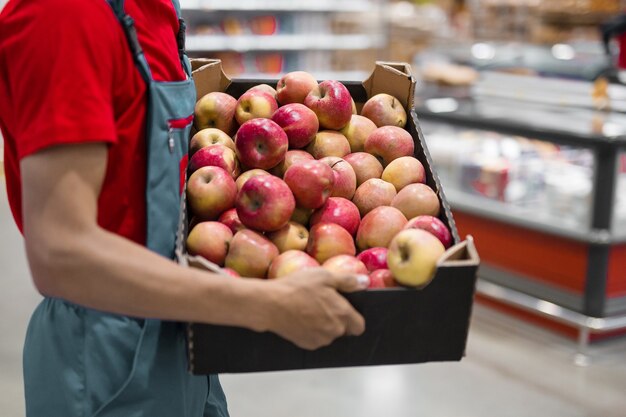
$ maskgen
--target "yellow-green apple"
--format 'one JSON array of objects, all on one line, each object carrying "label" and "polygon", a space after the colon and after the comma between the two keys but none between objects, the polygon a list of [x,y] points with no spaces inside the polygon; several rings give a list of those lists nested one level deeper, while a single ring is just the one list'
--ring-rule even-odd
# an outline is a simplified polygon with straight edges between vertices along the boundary
[{"label": "yellow-green apple", "polygon": [[309,221],[314,211],[313,209],[309,209],[300,207],[296,207],[292,216],[290,220],[296,222],[296,223],[304,225],[305,227],[309,225]]},{"label": "yellow-green apple", "polygon": [[272,115],[271,119],[281,127],[287,135],[290,149],[297,149],[306,147],[314,138],[319,128],[319,123],[317,117],[314,112],[302,104],[298,103],[292,103],[281,107]]},{"label": "yellow-green apple", "polygon": [[242,173],[237,177],[236,182],[236,183],[238,190],[240,190],[247,180],[251,178],[256,176],[271,175],[270,173],[264,170],[256,168],[249,170]]},{"label": "yellow-green apple", "polygon": [[421,229],[429,232],[439,239],[446,249],[452,245],[452,237],[450,232],[443,222],[436,217],[428,215],[421,215],[409,220],[404,229],[409,229],[413,228],[417,229]]},{"label": "yellow-green apple", "polygon": [[368,275],[368,271],[364,264],[354,256],[348,255],[337,255],[325,261],[322,265],[323,268],[336,275],[344,275],[359,274]]},{"label": "yellow-green apple", "polygon": [[290,166],[301,161],[308,161],[315,160],[315,158],[307,152],[303,150],[288,150],[285,155],[284,159],[270,171],[274,175],[283,178],[285,173]]},{"label": "yellow-green apple", "polygon": [[357,246],[360,251],[364,251],[370,248],[381,247],[388,247],[392,239],[403,229],[407,222],[406,217],[398,210],[389,206],[382,206],[376,208],[363,217],[356,238]]},{"label": "yellow-green apple", "polygon": [[361,114],[374,122],[378,127],[387,126],[396,126],[401,128],[405,127],[407,120],[407,114],[402,104],[394,97],[388,94],[382,93],[370,98],[364,105],[362,109]]},{"label": "yellow-green apple", "polygon": [[220,144],[225,146],[235,151],[235,147],[233,139],[222,131],[215,128],[207,128],[199,131],[191,138],[189,149],[189,154],[190,156],[196,153],[200,149],[208,146]]},{"label": "yellow-green apple", "polygon": [[409,219],[422,215],[438,216],[440,209],[439,199],[435,193],[428,185],[419,183],[406,185],[393,199],[391,205],[399,210]]},{"label": "yellow-green apple", "polygon": [[380,179],[383,172],[383,167],[376,157],[366,152],[356,152],[345,156],[343,159],[351,165],[355,173],[357,182],[357,187],[364,183],[366,181],[373,178]]},{"label": "yellow-green apple", "polygon": [[225,260],[225,266],[232,269],[243,277],[265,278],[271,262],[280,254],[275,245],[264,236],[252,230],[246,229],[236,233],[231,241],[228,253]]},{"label": "yellow-green apple", "polygon": [[352,236],[342,227],[333,223],[318,223],[310,229],[309,239],[306,252],[320,263],[322,263],[331,258],[338,255],[356,255],[356,250]]},{"label": "yellow-green apple", "polygon": [[199,168],[190,176],[187,185],[187,200],[192,211],[199,219],[208,220],[213,220],[218,218],[221,213],[233,207],[237,193],[237,189],[235,183],[230,174],[218,167],[210,166]]},{"label": "yellow-green apple", "polygon": [[396,191],[393,185],[381,179],[373,178],[366,181],[360,186],[358,187],[352,200],[353,202],[359,209],[361,216],[364,216],[377,207],[382,206],[390,206],[393,200],[396,196]]},{"label": "yellow-green apple", "polygon": [[325,204],[314,212],[310,219],[310,225],[313,226],[319,223],[334,223],[340,225],[349,232],[352,236],[356,235],[360,222],[360,214],[358,208],[349,200],[339,197],[330,197]]},{"label": "yellow-green apple", "polygon": [[239,162],[234,151],[226,146],[217,144],[205,147],[200,149],[190,158],[189,165],[189,172],[193,173],[198,169],[205,166],[215,166],[223,169],[231,175],[231,177],[235,178],[239,175],[240,169]]},{"label": "yellow-green apple", "polygon": [[223,275],[225,275],[236,278],[241,277],[236,271],[230,268],[222,268]]},{"label": "yellow-green apple", "polygon": [[233,233],[229,227],[221,223],[212,221],[198,223],[190,232],[187,238],[187,250],[192,255],[198,255],[220,266],[223,266],[228,250],[229,245],[233,237]]},{"label": "yellow-green apple", "polygon": [[365,152],[372,154],[385,166],[394,160],[401,157],[414,155],[414,142],[412,137],[408,131],[396,126],[384,126],[378,128],[369,135],[364,144]]},{"label": "yellow-green apple", "polygon": [[373,247],[368,249],[367,249],[358,254],[357,258],[362,261],[370,272],[381,269],[387,269],[387,255],[388,249],[385,247]]},{"label": "yellow-green apple", "polygon": [[276,99],[277,99],[277,93],[276,89],[271,86],[267,84],[260,84],[248,89],[251,90],[260,90],[270,94],[270,95]]},{"label": "yellow-green apple", "polygon": [[282,228],[274,232],[268,233],[267,236],[276,246],[281,254],[282,253],[291,250],[296,250],[305,251],[309,237],[309,233],[306,227],[298,223],[290,221]]},{"label": "yellow-green apple", "polygon": [[236,127],[235,118],[235,112],[237,104],[237,100],[230,95],[220,92],[212,92],[203,96],[196,102],[194,122],[196,129],[201,130],[207,128],[216,128],[224,132],[228,135],[232,135]]},{"label": "yellow-green apple", "polygon": [[242,187],[237,196],[235,206],[239,217],[244,225],[252,229],[266,232],[278,230],[285,226],[291,217],[295,208],[295,201],[292,192],[284,181],[279,178],[270,175],[268,176],[258,176],[250,178]]},{"label": "yellow-green apple", "polygon": [[367,138],[377,127],[373,122],[365,117],[358,115],[352,115],[351,119],[347,125],[339,131],[348,139],[352,154],[353,152],[364,152],[364,143]]},{"label": "yellow-green apple", "polygon": [[351,100],[352,114],[354,115],[358,114],[358,113],[357,109],[356,104],[353,99]]},{"label": "yellow-green apple", "polygon": [[390,162],[384,170],[381,178],[386,181],[394,185],[398,192],[407,185],[414,183],[425,183],[425,170],[421,162],[412,156],[404,156]]},{"label": "yellow-green apple", "polygon": [[371,272],[369,276],[370,278],[370,286],[367,288],[387,288],[396,287],[397,283],[394,278],[392,272],[388,269],[380,269]]},{"label": "yellow-green apple", "polygon": [[327,80],[322,82],[307,95],[304,101],[305,105],[315,112],[319,121],[320,127],[324,129],[338,130],[343,128],[350,120],[352,115],[352,98],[348,90],[341,82],[333,80]]},{"label": "yellow-green apple", "polygon": [[251,120],[241,125],[237,133],[235,140],[237,155],[242,164],[249,168],[258,168],[268,170],[279,164],[284,158],[288,148],[288,138],[284,131],[276,123],[269,119],[262,119],[260,118]]},{"label": "yellow-green apple", "polygon": [[331,156],[329,157],[320,158],[320,162],[323,162],[327,164],[332,168],[334,176],[334,182],[331,197],[342,197],[351,200],[353,197],[356,190],[356,175],[351,165],[343,159],[338,157]]},{"label": "yellow-green apple", "polygon": [[396,235],[389,246],[388,259],[388,265],[396,281],[402,285],[421,288],[427,285],[432,279],[436,273],[437,263],[439,259],[445,252],[445,248],[435,236],[421,229],[408,229],[402,231]]},{"label": "yellow-green apple", "polygon": [[282,105],[285,105],[291,103],[304,103],[305,98],[312,90],[318,86],[317,80],[309,73],[302,71],[294,71],[286,74],[278,80],[276,89],[278,102]]},{"label": "yellow-green apple", "polygon": [[219,216],[218,221],[226,226],[234,233],[235,233],[246,228],[243,224],[239,218],[235,207],[225,211]]},{"label": "yellow-green apple", "polygon": [[298,162],[291,166],[285,173],[284,180],[291,190],[299,207],[314,209],[320,207],[324,204],[331,194],[334,180],[333,170],[326,164],[315,160]]},{"label": "yellow-green apple", "polygon": [[337,131],[328,130],[318,131],[315,137],[307,147],[306,149],[315,159],[319,159],[330,156],[343,157],[350,153],[350,145],[344,135]]},{"label": "yellow-green apple", "polygon": [[317,261],[306,253],[298,250],[290,250],[281,254],[274,259],[271,264],[267,276],[271,279],[284,277],[293,273],[300,272],[307,269],[319,267],[320,265]]},{"label": "yellow-green apple", "polygon": [[259,89],[254,89],[246,91],[238,100],[236,106],[235,117],[236,121],[241,125],[250,120],[260,118],[270,118],[277,109],[278,105],[275,98],[271,94]]}]

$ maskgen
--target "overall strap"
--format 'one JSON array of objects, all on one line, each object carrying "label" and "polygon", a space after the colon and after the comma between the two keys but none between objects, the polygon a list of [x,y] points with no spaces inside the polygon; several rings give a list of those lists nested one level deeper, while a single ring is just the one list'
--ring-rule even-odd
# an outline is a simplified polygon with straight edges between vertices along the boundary
[{"label": "overall strap", "polygon": [[188,76],[191,77],[191,66],[189,60],[186,55],[185,49],[186,33],[186,24],[184,19],[183,19],[180,5],[179,0],[171,0],[177,15],[179,23],[179,30],[177,36],[177,44],[179,56],[183,67]]}]

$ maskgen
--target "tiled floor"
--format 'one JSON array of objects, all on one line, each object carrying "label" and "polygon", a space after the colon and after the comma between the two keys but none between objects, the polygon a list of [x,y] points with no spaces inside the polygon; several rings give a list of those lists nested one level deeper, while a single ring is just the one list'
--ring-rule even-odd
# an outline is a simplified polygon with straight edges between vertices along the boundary
[{"label": "tiled floor", "polygon": [[[477,307],[472,321],[467,358],[460,363],[273,373],[223,376],[222,381],[229,399],[232,417],[415,417],[419,416],[440,417],[626,417],[626,338],[597,345],[591,349],[592,365],[586,368],[577,367],[571,362],[576,349],[574,343],[497,314],[488,309]],[[3,185],[0,181],[0,322],[0,417],[20,417],[24,415],[21,379],[21,346],[29,314],[39,299],[29,280],[21,240],[11,220]]]}]

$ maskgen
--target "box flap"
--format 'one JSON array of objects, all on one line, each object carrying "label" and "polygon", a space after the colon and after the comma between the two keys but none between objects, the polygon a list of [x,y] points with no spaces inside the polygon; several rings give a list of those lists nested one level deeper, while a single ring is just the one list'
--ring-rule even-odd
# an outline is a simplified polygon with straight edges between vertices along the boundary
[{"label": "box flap", "polygon": [[227,89],[231,82],[227,75],[222,71],[221,60],[201,58],[202,59],[191,59],[192,73],[196,89],[197,99],[199,99],[208,93],[217,91],[222,92]]},{"label": "box flap", "polygon": [[480,262],[479,256],[474,244],[473,236],[468,235],[465,241],[459,243],[451,247],[442,255],[437,264],[438,267],[461,266],[478,266]]},{"label": "box flap", "polygon": [[381,93],[387,93],[397,98],[402,104],[408,112],[413,108],[414,100],[415,80],[410,65],[406,63],[377,61],[376,66],[370,77],[362,83],[367,92],[369,97]]}]

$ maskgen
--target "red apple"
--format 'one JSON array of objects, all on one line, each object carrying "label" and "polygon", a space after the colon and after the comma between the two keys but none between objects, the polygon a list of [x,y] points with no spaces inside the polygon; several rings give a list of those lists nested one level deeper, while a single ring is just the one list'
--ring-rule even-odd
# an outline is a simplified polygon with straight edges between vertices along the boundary
[{"label": "red apple", "polygon": [[283,130],[274,122],[268,119],[253,119],[243,124],[239,129],[236,136],[235,143],[238,157],[242,164],[249,168],[258,168],[267,170],[279,164],[284,158],[288,148],[288,141],[287,136]]},{"label": "red apple", "polygon": [[282,228],[274,232],[268,233],[267,236],[277,247],[280,253],[290,250],[296,250],[305,251],[309,237],[309,233],[306,227],[298,223],[290,221]]},{"label": "red apple", "polygon": [[378,128],[367,137],[364,146],[365,152],[372,154],[385,166],[394,160],[401,157],[414,155],[414,142],[409,132],[399,127],[393,126],[385,126]]},{"label": "red apple", "polygon": [[350,122],[340,131],[347,139],[349,143],[352,152],[364,152],[364,143],[367,138],[377,127],[373,122],[365,117],[357,115],[352,115]]},{"label": "red apple", "polygon": [[244,172],[239,175],[236,180],[236,184],[239,191],[240,190],[247,180],[253,177],[259,176],[270,175],[272,175],[270,173],[266,171],[261,169],[256,168]]},{"label": "red apple", "polygon": [[385,247],[373,247],[368,249],[367,249],[360,253],[357,258],[362,261],[370,272],[381,269],[387,269],[387,255],[388,249]]},{"label": "red apple", "polygon": [[336,275],[347,275],[362,274],[367,275],[368,271],[364,264],[354,256],[346,255],[337,255],[325,261],[322,266],[323,268]]},{"label": "red apple", "polygon": [[260,90],[265,92],[269,94],[275,99],[277,99],[277,91],[271,86],[267,84],[260,84],[248,89],[251,90]]},{"label": "red apple", "polygon": [[370,248],[381,247],[388,247],[392,239],[403,229],[407,222],[405,216],[398,210],[392,207],[386,206],[382,206],[374,209],[363,218],[356,236],[357,246],[360,251],[364,251]]},{"label": "red apple", "polygon": [[278,105],[275,98],[270,94],[260,89],[252,89],[247,91],[241,96],[237,102],[235,114],[235,118],[240,125],[241,125],[250,120],[261,118],[270,118],[277,109]]},{"label": "red apple", "polygon": [[351,165],[355,173],[357,182],[357,187],[364,183],[366,181],[373,178],[380,179],[383,172],[383,167],[376,157],[366,152],[357,152],[346,155],[343,159]]},{"label": "red apple", "polygon": [[237,100],[231,96],[227,94],[219,92],[212,92],[203,96],[196,102],[194,122],[196,129],[201,130],[207,128],[216,128],[224,132],[228,135],[233,135],[236,126],[234,117],[237,104]]},{"label": "red apple", "polygon": [[210,221],[208,222],[202,222],[196,225],[190,232],[187,238],[187,250],[192,255],[198,255],[203,257],[209,261],[223,267],[228,250],[229,245],[233,237],[233,233],[228,227],[221,223]]},{"label": "red apple", "polygon": [[244,277],[265,278],[271,262],[280,254],[275,245],[262,235],[249,229],[245,229],[236,233],[231,241],[228,253],[225,260],[225,266],[232,269]]},{"label": "red apple", "polygon": [[281,254],[274,259],[271,264],[268,273],[268,279],[280,278],[307,269],[319,267],[320,265],[317,261],[306,253],[298,250],[290,250]]},{"label": "red apple", "polygon": [[333,223],[319,223],[311,228],[307,248],[307,253],[316,259],[320,264],[335,256],[344,254],[353,256],[357,253],[352,236],[342,227]]},{"label": "red apple", "polygon": [[215,166],[223,169],[230,174],[232,178],[236,178],[239,174],[240,170],[239,163],[234,151],[223,145],[212,145],[200,149],[192,156],[189,162],[189,172],[193,173],[200,168],[206,166]]},{"label": "red apple", "polygon": [[208,128],[198,131],[191,139],[189,149],[189,155],[191,156],[196,153],[199,149],[213,145],[223,145],[235,151],[235,147],[233,139],[222,131],[215,128]]},{"label": "red apple", "polygon": [[452,237],[450,232],[443,222],[438,218],[428,215],[421,215],[409,220],[404,229],[421,229],[429,232],[439,239],[446,249],[452,245]]},{"label": "red apple", "polygon": [[293,195],[285,182],[278,178],[273,176],[257,176],[250,179],[246,182],[238,193],[235,205],[240,219],[244,225],[255,230],[264,231],[275,231],[280,229],[286,225],[292,215],[295,208],[295,201]]},{"label": "red apple", "polygon": [[433,235],[421,229],[408,229],[402,231],[396,235],[389,246],[388,261],[389,268],[393,274],[396,281],[400,284],[408,286],[421,288],[427,285],[435,275],[438,261],[445,251],[444,247],[438,239]]},{"label": "red apple", "polygon": [[238,216],[236,209],[232,208],[222,213],[218,219],[218,221],[226,226],[234,233],[235,233],[246,228],[241,221]]},{"label": "red apple", "polygon": [[190,176],[187,185],[187,197],[188,203],[192,211],[199,219],[210,220],[218,218],[220,214],[234,206],[237,193],[235,182],[229,174],[221,168],[212,166],[207,166],[199,169]]},{"label": "red apple", "polygon": [[331,197],[342,197],[350,200],[353,198],[356,188],[356,175],[351,165],[346,161],[338,157],[331,156],[331,157],[320,158],[320,162],[323,162],[327,164],[332,168],[334,176],[334,185],[331,193]]},{"label": "red apple", "polygon": [[380,269],[371,272],[369,276],[370,278],[370,288],[388,288],[397,287],[398,285],[393,276],[393,273],[388,269]]},{"label": "red apple", "polygon": [[338,197],[330,197],[325,204],[314,212],[310,220],[310,225],[313,226],[319,223],[334,223],[340,225],[349,232],[352,236],[356,235],[360,222],[360,216],[358,208],[350,201],[346,199]]},{"label": "red apple", "polygon": [[308,161],[315,160],[315,158],[307,152],[303,150],[290,150],[286,152],[285,157],[282,162],[275,166],[270,172],[274,175],[283,178],[285,173],[290,166],[301,161]]},{"label": "red apple", "polygon": [[368,180],[360,186],[358,187],[352,200],[353,202],[359,209],[361,216],[364,216],[377,207],[382,206],[390,206],[396,195],[396,191],[393,185],[380,179],[373,178]]},{"label": "red apple", "polygon": [[319,123],[317,117],[314,112],[302,104],[298,103],[292,103],[279,108],[272,116],[272,120],[282,127],[287,135],[289,142],[289,148],[294,149],[303,148],[309,144],[314,138],[319,128]]},{"label": "red apple", "polygon": [[312,215],[314,211],[313,209],[302,208],[300,207],[296,207],[292,216],[290,220],[302,225],[306,226],[305,227],[309,225],[309,220]]},{"label": "red apple", "polygon": [[304,101],[309,92],[318,86],[317,80],[309,73],[302,71],[296,71],[285,74],[278,82],[276,88],[278,101],[282,106],[290,103],[304,103]]},{"label": "red apple", "polygon": [[[370,273],[369,278],[370,278],[370,282],[368,288],[369,289],[381,289],[386,288],[385,282],[382,275],[378,273],[376,273],[378,274]],[[379,270],[382,271],[388,271],[391,275],[391,271],[387,270]]]},{"label": "red apple", "polygon": [[291,166],[285,173],[284,180],[291,190],[299,207],[315,209],[323,205],[329,197],[332,190],[334,178],[333,171],[328,165],[322,162],[313,160],[314,161],[304,161]]},{"label": "red apple", "polygon": [[412,156],[405,156],[394,160],[385,168],[382,175],[382,179],[394,185],[398,192],[407,185],[414,183],[424,183],[426,179],[425,170],[421,162]]},{"label": "red apple", "polygon": [[304,101],[305,105],[315,112],[319,121],[320,127],[324,129],[338,130],[343,128],[350,121],[352,114],[352,98],[346,87],[338,81],[331,80],[327,80],[322,82],[307,95]]},{"label": "red apple", "polygon": [[336,131],[325,130],[318,132],[313,140],[306,149],[315,159],[319,159],[330,156],[343,157],[350,153],[350,146],[346,138],[340,133]]},{"label": "red apple", "polygon": [[440,209],[439,199],[435,193],[428,185],[419,183],[406,185],[393,199],[391,205],[399,210],[409,219],[422,215],[438,216]]},{"label": "red apple", "polygon": [[382,93],[370,98],[364,105],[361,112],[361,115],[373,121],[378,127],[387,126],[396,126],[401,128],[405,127],[407,120],[407,113],[400,101],[388,94]]}]

